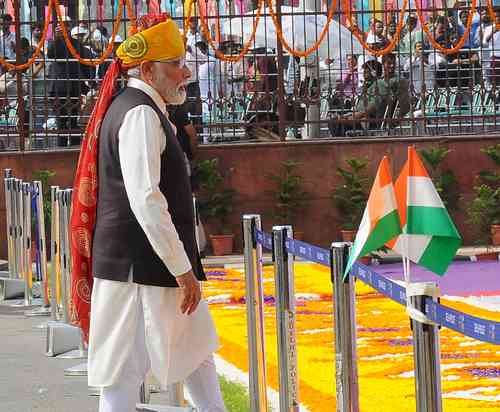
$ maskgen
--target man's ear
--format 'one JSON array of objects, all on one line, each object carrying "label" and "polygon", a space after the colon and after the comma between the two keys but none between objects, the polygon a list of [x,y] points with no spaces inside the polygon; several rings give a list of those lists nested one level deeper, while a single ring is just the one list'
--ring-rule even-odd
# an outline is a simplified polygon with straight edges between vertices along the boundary
[{"label": "man's ear", "polygon": [[144,80],[151,80],[152,78],[153,62],[145,61],[140,64],[141,77],[142,76]]}]

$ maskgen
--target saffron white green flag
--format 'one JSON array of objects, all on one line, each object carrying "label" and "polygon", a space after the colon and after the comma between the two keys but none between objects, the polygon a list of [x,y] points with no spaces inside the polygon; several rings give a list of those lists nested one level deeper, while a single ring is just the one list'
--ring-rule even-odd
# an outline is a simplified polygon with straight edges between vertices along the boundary
[{"label": "saffron white green flag", "polygon": [[462,242],[461,237],[451,219],[414,147],[408,147],[408,159],[401,173],[396,182],[395,187],[399,213],[403,233],[395,239],[387,243],[389,247],[410,260],[426,268],[439,275],[444,275]]},{"label": "saffron white green flag", "polygon": [[355,240],[344,274],[345,279],[354,262],[360,257],[383,246],[387,242],[396,237],[401,233],[401,228],[394,188],[388,159],[385,155],[379,166],[375,180],[371,190],[367,204]]}]

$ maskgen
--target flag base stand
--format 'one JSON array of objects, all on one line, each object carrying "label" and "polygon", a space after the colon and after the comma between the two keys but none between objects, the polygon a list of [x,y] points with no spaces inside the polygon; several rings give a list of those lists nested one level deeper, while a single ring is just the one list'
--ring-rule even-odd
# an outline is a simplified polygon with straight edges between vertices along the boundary
[{"label": "flag base stand", "polygon": [[71,350],[67,352],[60,354],[56,356],[58,359],[87,359],[88,355],[87,351],[82,349],[78,349],[74,350]]},{"label": "flag base stand", "polygon": [[48,327],[48,325],[51,321],[52,323],[52,320],[48,320],[48,321],[40,323],[40,324],[33,326],[33,329],[47,329]]},{"label": "flag base stand", "polygon": [[425,314],[425,300],[430,298],[436,302],[440,294],[439,289],[434,282],[420,282],[407,285],[407,295],[408,301],[407,312],[410,317],[413,341],[416,399],[416,412],[443,412],[441,383],[439,326],[428,319]]},{"label": "flag base stand", "polygon": [[24,315],[28,317],[46,316],[50,316],[51,315],[51,311],[50,307],[45,307],[41,306],[41,307],[31,310],[25,312]]},{"label": "flag base stand", "polygon": [[143,412],[195,412],[196,408],[190,407],[166,406],[153,404],[137,404],[136,407],[136,411]]},{"label": "flag base stand", "polygon": [[50,357],[54,357],[80,348],[81,342],[81,333],[78,327],[63,323],[52,321],[47,323],[46,348],[46,356]]},{"label": "flag base stand", "polygon": [[101,388],[97,387],[89,386],[88,389],[88,395],[91,396],[97,396],[99,397],[101,393]]},{"label": "flag base stand", "polygon": [[88,374],[88,369],[87,362],[81,364],[79,364],[75,366],[68,368],[64,370],[64,376],[87,376]]},{"label": "flag base stand", "polygon": [[25,291],[25,283],[23,279],[0,278],[0,301],[4,301],[16,299],[23,299]]}]

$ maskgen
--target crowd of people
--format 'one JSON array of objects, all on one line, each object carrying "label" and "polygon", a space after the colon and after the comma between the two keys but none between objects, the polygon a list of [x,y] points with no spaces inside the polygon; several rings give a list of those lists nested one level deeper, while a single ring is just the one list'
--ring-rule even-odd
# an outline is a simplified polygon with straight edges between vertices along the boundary
[{"label": "crowd of people", "polygon": [[[345,136],[347,131],[359,128],[376,128],[397,116],[404,116],[413,111],[419,100],[439,89],[455,90],[457,96],[453,105],[471,104],[471,90],[477,86],[494,91],[500,74],[500,34],[485,7],[472,16],[472,26],[463,47],[455,53],[445,53],[430,42],[415,14],[407,14],[395,49],[377,58],[367,52],[357,55],[343,55],[342,60],[323,59],[314,53],[306,57],[284,56],[284,109],[281,113],[298,138],[306,121],[306,106],[313,104],[322,105],[321,121],[328,124],[331,137]],[[192,73],[186,88],[188,99],[183,108],[172,108],[172,116],[179,120],[182,130],[189,124],[189,140],[209,143],[214,130],[245,125],[248,133],[253,123],[277,133],[279,80],[276,50],[265,47],[254,47],[243,58],[235,62],[220,59],[200,30],[198,18],[192,16],[186,29],[186,64]],[[106,61],[96,67],[85,65],[73,58],[64,40],[61,27],[54,28],[53,38],[44,45],[42,57],[22,75],[31,81],[23,81],[22,94],[32,96],[26,106],[31,129],[44,131],[52,129],[69,132],[60,135],[57,145],[79,145],[83,127],[92,109],[96,93],[110,63]],[[17,49],[12,16],[5,14],[0,17],[0,57],[20,63],[27,61],[40,40],[43,26],[40,22],[32,25],[30,39],[21,36]],[[73,46],[83,58],[99,57],[110,42],[110,34],[106,27],[81,23],[73,24],[67,17],[65,23]],[[427,27],[439,45],[449,49],[465,34],[468,10],[438,12],[430,16]],[[384,49],[395,38],[398,25],[396,17],[388,17],[384,20],[372,18],[363,39],[372,49]],[[16,104],[19,91],[15,72],[7,71],[0,80],[0,94],[4,95],[0,112],[8,116]],[[242,39],[232,35],[218,44],[218,51],[226,55],[238,55],[242,48]],[[115,49],[123,42],[119,34],[115,39]]]}]

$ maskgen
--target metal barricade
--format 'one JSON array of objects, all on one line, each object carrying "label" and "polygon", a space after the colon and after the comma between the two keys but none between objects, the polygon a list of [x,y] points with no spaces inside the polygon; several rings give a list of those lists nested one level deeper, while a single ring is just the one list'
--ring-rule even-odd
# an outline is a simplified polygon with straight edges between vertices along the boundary
[{"label": "metal barricade", "polygon": [[[416,405],[416,412],[442,412],[441,374],[440,365],[440,344],[439,337],[440,335],[438,325],[428,320],[424,315],[426,298],[437,300],[427,291],[437,291],[436,284],[431,282],[414,283],[407,288],[407,293],[410,310],[409,312],[414,345],[413,346],[414,358]],[[416,316],[412,315],[411,308],[415,309],[420,316]]]},{"label": "metal barricade", "polygon": [[265,368],[265,350],[256,353],[264,335],[261,305],[259,298],[262,289],[262,246],[273,251],[276,288],[276,314],[279,380],[279,402],[281,411],[295,411],[299,410],[297,359],[295,325],[293,255],[325,266],[330,265],[333,288],[335,351],[336,411],[341,412],[359,412],[359,389],[357,365],[354,280],[356,276],[379,291],[390,290],[396,295],[390,297],[403,304],[407,303],[404,295],[408,294],[409,308],[414,339],[415,380],[417,412],[442,412],[439,357],[439,330],[437,325],[427,318],[429,299],[437,305],[435,290],[435,285],[412,284],[413,288],[406,290],[394,284],[386,288],[384,284],[392,282],[371,271],[368,276],[359,264],[354,265],[352,275],[344,279],[344,273],[351,244],[343,242],[332,244],[328,260],[328,250],[293,239],[291,226],[274,226],[272,235],[261,232],[260,215],[245,215],[243,219],[245,250],[245,268],[247,287],[247,304],[250,368],[250,391],[252,411],[265,411],[266,407],[261,395],[266,390],[257,385],[265,385],[265,377],[261,373]]},{"label": "metal barricade", "polygon": [[254,412],[267,411],[266,372],[265,336],[264,327],[262,265],[262,246],[256,242],[255,235],[255,229],[261,230],[261,221],[259,215],[243,215],[243,222],[244,253],[245,261],[246,300],[247,312],[247,321],[249,360],[249,378],[250,410]]},{"label": "metal barricade", "polygon": [[71,197],[72,189],[66,189],[57,191],[57,197],[59,213],[59,231],[60,251],[59,255],[61,271],[61,297],[62,305],[61,309],[62,315],[62,321],[65,323],[70,323],[71,295],[71,255],[69,237],[69,225],[70,217]]},{"label": "metal barricade", "polygon": [[9,278],[15,278],[14,263],[14,235],[12,221],[12,169],[4,169],[4,180],[5,196],[6,218],[7,248],[8,246],[8,262]]},{"label": "metal barricade", "polygon": [[43,189],[41,181],[35,181],[33,184],[33,192],[36,197],[36,215],[35,222],[36,220],[38,238],[36,240],[37,248],[39,252],[39,268],[41,276],[41,294],[43,301],[43,305],[46,307],[50,306],[48,285],[47,258],[46,231],[44,209]]},{"label": "metal barricade", "polygon": [[25,284],[24,301],[26,306],[30,306],[33,301],[33,278],[32,267],[31,244],[31,196],[32,196],[30,183],[22,182],[20,187],[21,191],[22,212],[21,219],[21,249],[23,276]]},{"label": "metal barricade", "polygon": [[334,319],[335,341],[336,390],[337,398],[337,412],[359,412],[359,395],[356,350],[356,333],[354,277],[348,277],[344,282],[343,277],[345,266],[348,260],[349,244],[342,242],[337,243],[333,243],[331,247],[331,278],[333,285]]},{"label": "metal barricade", "polygon": [[[51,313],[53,321],[47,326],[46,355],[50,357],[58,357],[68,359],[84,359],[87,355],[84,346],[80,329],[70,324],[71,298],[71,272],[70,268],[71,256],[69,241],[69,227],[72,189],[60,189],[56,186],[51,186],[52,221],[51,226],[51,262],[50,290],[51,295],[50,299],[52,308]],[[65,375],[82,376],[86,374],[86,363],[65,370]]]},{"label": "metal barricade", "polygon": [[285,244],[286,240],[293,237],[293,231],[291,226],[273,226],[273,245],[275,276],[276,313],[277,335],[279,378],[279,399],[280,411],[299,412],[298,384],[297,358],[295,322],[296,324],[293,255],[288,253]]},{"label": "metal barricade", "polygon": [[59,188],[58,186],[51,186],[50,194],[51,196],[51,271],[49,283],[50,293],[51,317],[54,321],[58,320],[58,306],[60,302],[59,296],[60,296],[58,288],[58,278],[60,278],[58,260],[59,246],[59,232],[58,225],[59,217],[57,195]]}]

